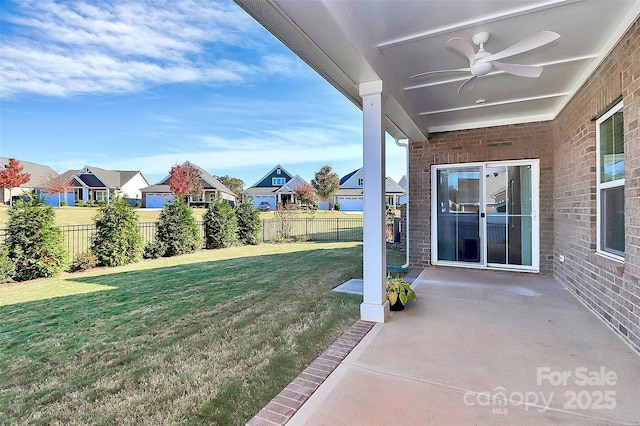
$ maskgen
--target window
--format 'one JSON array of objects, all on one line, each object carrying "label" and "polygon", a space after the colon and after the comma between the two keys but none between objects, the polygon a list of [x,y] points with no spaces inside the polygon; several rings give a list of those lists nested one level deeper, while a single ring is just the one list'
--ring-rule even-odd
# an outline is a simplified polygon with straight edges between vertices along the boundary
[{"label": "window", "polygon": [[596,122],[597,158],[597,250],[602,253],[624,261],[625,238],[624,217],[624,140],[623,105],[621,101],[599,118]]},{"label": "window", "polygon": [[272,180],[272,185],[275,186],[281,186],[285,184],[286,182],[286,178],[282,177],[283,178],[279,178],[273,177]]},{"label": "window", "polygon": [[94,191],[94,197],[95,201],[106,201],[106,191]]}]

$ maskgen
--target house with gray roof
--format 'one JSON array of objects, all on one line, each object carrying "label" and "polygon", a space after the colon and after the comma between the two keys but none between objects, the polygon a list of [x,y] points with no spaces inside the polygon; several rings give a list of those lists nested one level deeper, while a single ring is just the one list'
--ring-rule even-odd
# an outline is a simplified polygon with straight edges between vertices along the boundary
[{"label": "house with gray roof", "polygon": [[[107,202],[115,196],[123,197],[132,205],[141,200],[141,189],[149,185],[149,183],[141,171],[107,170],[93,166],[86,166],[79,170],[68,170],[57,178],[69,184],[69,191],[60,196],[68,205],[74,205],[77,201],[88,202]],[[39,189],[45,194],[45,204],[58,205],[58,195],[46,195],[47,182],[43,182]]]},{"label": "house with gray roof", "polygon": [[[364,207],[364,172],[363,168],[359,168],[342,177],[340,181],[340,186],[334,198],[336,204],[340,204],[340,210],[345,211],[363,211]],[[390,205],[394,207],[398,206],[400,197],[406,194],[406,191],[394,181],[391,177],[387,177],[385,181],[385,190],[386,204]]]},{"label": "house with gray roof", "polygon": [[252,186],[245,191],[247,195],[251,196],[255,207],[258,207],[260,203],[267,202],[273,211],[278,204],[286,204],[290,202],[295,202],[295,198],[293,191],[295,185],[300,185],[305,182],[301,177],[293,175],[286,171],[281,165],[277,165],[272,169]]},{"label": "house with gray roof", "polygon": [[[225,200],[234,207],[237,202],[237,197],[235,193],[216,178],[205,170],[197,165],[186,160],[181,166],[193,166],[199,173],[200,182],[202,186],[202,193],[197,196],[189,196],[188,200],[189,204],[206,205],[217,198]],[[142,206],[146,208],[162,208],[168,200],[173,199],[173,194],[170,187],[167,183],[169,176],[168,175],[157,184],[148,186],[141,189],[142,197]]]},{"label": "house with gray roof", "polygon": [[[0,188],[0,202],[3,203],[8,204],[11,196],[15,197],[35,190],[41,186],[45,182],[57,174],[52,168],[46,165],[20,160],[18,160],[23,168],[23,172],[30,173],[30,180],[26,183],[21,185],[17,188],[14,188],[12,192],[5,188]],[[9,163],[9,157],[0,157],[0,168],[4,168],[5,165]]]}]

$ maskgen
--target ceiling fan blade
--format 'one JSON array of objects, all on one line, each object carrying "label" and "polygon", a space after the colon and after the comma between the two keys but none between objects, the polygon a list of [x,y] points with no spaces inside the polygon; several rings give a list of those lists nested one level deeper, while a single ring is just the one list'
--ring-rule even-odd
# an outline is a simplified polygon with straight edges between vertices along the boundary
[{"label": "ceiling fan blade", "polygon": [[543,66],[513,64],[493,61],[490,63],[495,67],[507,73],[518,76],[536,78],[540,76],[543,70]]},{"label": "ceiling fan blade", "polygon": [[467,80],[459,87],[458,91],[458,95],[466,93],[472,91],[475,86],[475,83],[477,79],[477,76],[473,76]]},{"label": "ceiling fan blade", "polygon": [[461,68],[459,69],[455,69],[441,70],[425,72],[414,75],[409,78],[416,78],[432,74],[442,73],[453,72],[470,72],[470,68]]},{"label": "ceiling fan blade", "polygon": [[555,32],[547,31],[541,31],[501,51],[478,60],[478,62],[487,62],[494,61],[535,49],[551,42],[559,38],[561,36]]},{"label": "ceiling fan blade", "polygon": [[472,45],[467,41],[459,37],[455,37],[447,40],[446,45],[457,51],[462,54],[468,59],[470,66],[474,63],[475,52]]}]

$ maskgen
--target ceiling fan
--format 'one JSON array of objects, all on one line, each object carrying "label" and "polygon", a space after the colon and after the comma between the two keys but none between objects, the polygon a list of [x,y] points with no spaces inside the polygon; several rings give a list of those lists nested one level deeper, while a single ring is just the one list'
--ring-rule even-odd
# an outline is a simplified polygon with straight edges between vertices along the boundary
[{"label": "ceiling fan", "polygon": [[507,73],[518,76],[536,78],[542,74],[543,67],[534,65],[524,65],[498,62],[498,60],[532,50],[547,44],[559,38],[559,34],[549,31],[541,31],[497,53],[493,54],[484,50],[484,45],[489,39],[489,32],[481,32],[474,35],[471,41],[480,48],[475,52],[473,46],[467,41],[459,37],[452,38],[447,41],[446,45],[467,57],[469,61],[469,68],[464,68],[423,72],[410,77],[417,78],[436,73],[451,72],[470,72],[472,76],[459,87],[458,94],[462,94],[473,90],[477,78],[488,74],[494,67]]}]

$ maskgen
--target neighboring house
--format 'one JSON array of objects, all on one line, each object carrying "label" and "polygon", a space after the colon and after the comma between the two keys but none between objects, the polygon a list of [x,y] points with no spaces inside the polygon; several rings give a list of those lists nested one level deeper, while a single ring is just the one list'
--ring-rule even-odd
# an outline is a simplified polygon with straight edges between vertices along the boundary
[{"label": "neighboring house", "polygon": [[403,175],[398,184],[405,192],[405,194],[399,197],[398,202],[401,206],[407,203],[408,199],[408,180],[406,175]]},{"label": "neighboring house", "polygon": [[[65,202],[69,205],[74,205],[76,201],[89,202],[97,202],[102,201],[107,202],[115,196],[124,197],[132,206],[141,200],[142,195],[141,189],[149,185],[148,181],[140,171],[107,170],[92,166],[86,166],[80,170],[70,170],[60,175],[60,179],[67,182],[71,190],[64,194],[60,194],[60,200]],[[39,188],[42,192],[46,204],[58,205],[58,194],[45,194],[46,182]]]},{"label": "neighboring house", "polygon": [[252,197],[254,206],[257,207],[262,202],[268,202],[272,210],[279,204],[295,203],[295,197],[292,191],[296,185],[300,185],[306,181],[298,176],[294,176],[289,173],[281,166],[277,165],[263,177],[245,191],[246,194]]},{"label": "neighboring house", "polygon": [[[189,203],[201,203],[205,205],[218,197],[225,200],[234,207],[237,201],[235,193],[204,169],[188,161],[182,163],[182,167],[191,166],[198,170],[201,184],[203,189],[201,194],[195,197],[189,196]],[[157,184],[145,187],[141,189],[142,195],[142,206],[146,208],[162,208],[168,200],[173,199],[173,194],[167,182],[169,178],[169,174]]]},{"label": "neighboring house", "polygon": [[[340,181],[340,186],[334,198],[335,202],[340,205],[340,211],[363,211],[364,207],[364,197],[363,193],[364,183],[364,171],[362,167],[342,177]],[[391,177],[387,177],[385,181],[385,195],[386,203],[397,208],[399,198],[407,192],[397,184]]]},{"label": "neighboring house", "polygon": [[[387,2],[311,2],[302,8],[295,2],[234,0],[350,100],[362,108],[364,168],[376,185],[367,185],[366,195],[382,198],[385,168],[384,132],[397,139],[408,139],[410,195],[409,251],[411,268],[438,267],[467,267],[467,280],[473,280],[473,269],[539,273],[553,276],[633,347],[640,352],[640,227],[637,220],[640,215],[640,79],[640,1],[547,2],[516,9],[513,2],[476,1],[474,10],[452,1],[406,2],[399,8]],[[360,316],[366,320],[384,322],[387,317],[384,289],[385,249],[380,200],[367,203],[364,226],[364,293]],[[448,47],[453,36],[468,41],[455,44],[458,53],[478,50],[468,40],[483,38],[490,30],[489,51],[518,52],[515,62],[535,71],[535,64],[546,64],[540,78],[523,78],[498,72],[455,78],[430,71],[460,68],[465,59]],[[509,50],[527,36],[542,29],[562,36],[551,43],[539,42],[535,51]],[[429,10],[429,20],[411,20]],[[603,25],[575,25],[594,21]]]},{"label": "neighboring house", "polygon": [[[48,181],[52,176],[56,176],[57,174],[51,167],[44,165],[21,160],[17,159],[23,167],[23,173],[26,172],[31,175],[29,182],[19,186],[18,188],[14,188],[11,192],[5,188],[0,188],[0,203],[8,204],[11,196],[16,197],[40,188],[44,182]],[[9,163],[9,157],[0,157],[0,168],[4,168],[5,165]]]}]

